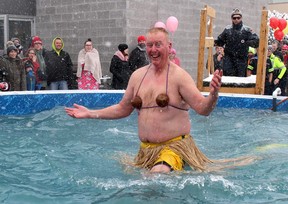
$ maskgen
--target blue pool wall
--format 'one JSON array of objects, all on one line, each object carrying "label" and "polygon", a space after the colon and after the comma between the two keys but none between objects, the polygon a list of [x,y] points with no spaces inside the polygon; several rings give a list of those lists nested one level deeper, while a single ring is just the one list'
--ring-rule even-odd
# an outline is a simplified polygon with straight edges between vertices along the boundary
[{"label": "blue pool wall", "polygon": [[[22,92],[0,92],[0,115],[21,115],[34,114],[43,111],[52,109],[56,107],[71,107],[75,103],[86,106],[90,108],[105,107],[118,103],[122,98],[124,91],[106,90],[82,91],[84,90],[71,90],[67,91],[46,91],[28,92],[30,91]],[[251,94],[221,94],[217,103],[217,107],[230,108],[237,108],[268,109],[272,109],[272,96],[251,95]],[[277,107],[277,111],[288,111],[288,100]],[[277,102],[283,101],[286,97],[277,96]],[[207,95],[209,93],[203,93],[203,95]]]}]

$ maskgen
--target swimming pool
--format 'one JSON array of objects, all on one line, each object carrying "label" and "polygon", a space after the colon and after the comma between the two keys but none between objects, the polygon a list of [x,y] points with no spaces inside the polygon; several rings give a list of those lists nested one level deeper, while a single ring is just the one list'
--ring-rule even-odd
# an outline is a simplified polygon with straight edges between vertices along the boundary
[{"label": "swimming pool", "polygon": [[247,155],[256,155],[263,158],[250,165],[218,172],[202,173],[191,172],[181,173],[174,172],[168,175],[158,175],[150,176],[142,171],[131,169],[127,172],[118,160],[120,154],[125,153],[135,155],[138,149],[137,127],[135,126],[136,112],[127,118],[116,121],[104,120],[77,120],[66,116],[63,107],[57,107],[50,110],[26,116],[0,116],[1,130],[0,157],[0,203],[19,203],[23,204],[46,203],[76,204],[97,203],[216,203],[287,203],[288,199],[288,173],[287,153],[288,155],[287,132],[288,113],[267,111],[263,110],[217,108],[209,117],[199,116],[190,111],[193,128],[192,133],[198,145],[205,154],[213,159],[229,158]]},{"label": "swimming pool", "polygon": [[[212,203],[288,203],[288,172],[287,155],[288,151],[287,130],[288,115],[286,111],[273,112],[267,108],[253,108],[225,107],[230,99],[220,99],[218,105],[214,112],[209,117],[199,116],[190,110],[192,129],[191,133],[194,137],[198,146],[209,158],[214,159],[237,157],[247,155],[255,155],[263,158],[249,165],[219,172],[199,173],[188,171],[184,173],[173,172],[168,175],[156,175],[152,176],[136,169],[125,169],[119,161],[119,155],[126,153],[132,156],[136,154],[139,144],[135,122],[138,115],[134,112],[130,117],[119,120],[78,120],[68,117],[58,99],[51,93],[50,97],[60,104],[48,109],[52,102],[40,103],[47,104],[46,110],[27,112],[0,116],[1,131],[0,156],[0,202],[28,204],[39,203],[83,204],[90,203]],[[73,98],[91,106],[105,106],[104,98],[113,103],[121,98],[123,93],[119,92],[112,96],[104,92],[98,100],[89,97],[81,95]],[[244,98],[240,100],[245,104],[260,104]],[[74,102],[68,98],[60,96],[66,99],[65,103],[69,105]]]}]

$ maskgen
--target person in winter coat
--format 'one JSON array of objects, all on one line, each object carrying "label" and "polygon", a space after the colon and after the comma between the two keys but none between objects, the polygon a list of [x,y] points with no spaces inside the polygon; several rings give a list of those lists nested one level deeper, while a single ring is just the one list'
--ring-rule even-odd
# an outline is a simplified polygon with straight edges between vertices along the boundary
[{"label": "person in winter coat", "polygon": [[129,63],[130,69],[132,73],[137,69],[144,66],[149,64],[149,58],[146,51],[146,40],[145,36],[138,36],[137,40],[138,42],[138,44],[136,48],[132,50],[132,51],[129,56]]},{"label": "person in winter coat", "polygon": [[34,48],[36,52],[37,61],[39,65],[39,68],[37,72],[38,82],[38,87],[37,89],[45,90],[47,87],[47,80],[46,65],[45,60],[44,58],[47,51],[44,47],[43,49],[43,43],[40,37],[38,36],[33,36],[31,41],[31,45],[30,48]]},{"label": "person in winter coat", "polygon": [[26,74],[27,90],[31,91],[36,90],[40,90],[42,86],[38,76],[38,71],[40,67],[39,63],[38,63],[36,54],[36,50],[32,48],[29,48],[27,51],[27,57],[23,59],[24,63],[24,67],[26,72]]},{"label": "person in winter coat", "polygon": [[102,77],[102,72],[99,54],[97,50],[93,48],[93,44],[90,38],[84,42],[84,48],[79,52],[78,57],[77,75],[78,79],[77,78],[78,84],[78,89],[85,90],[92,90],[99,89],[101,82],[100,78]]},{"label": "person in winter coat", "polygon": [[0,60],[0,67],[1,69],[5,69],[6,75],[5,77],[7,82],[10,84],[9,90],[12,91],[25,91],[27,90],[26,85],[26,76],[22,60],[18,57],[18,50],[14,45],[7,47],[7,55],[3,56]]},{"label": "person in winter coat", "polygon": [[224,51],[225,55],[223,59],[223,75],[227,76],[231,76],[246,77],[246,71],[248,64],[248,52],[249,46],[256,48],[259,46],[259,38],[256,33],[252,32],[251,28],[243,24],[242,19],[242,12],[238,9],[234,9],[231,15],[232,25],[228,25],[224,30],[218,37],[214,42],[216,46],[225,46]]},{"label": "person in winter coat", "polygon": [[73,71],[72,69],[73,65],[69,53],[63,50],[64,46],[64,43],[61,37],[55,37],[52,43],[52,50],[46,53],[45,56],[46,67],[47,75],[47,83],[49,87],[50,85],[50,90],[68,90],[68,85],[73,82],[72,81],[73,77]]},{"label": "person in winter coat", "polygon": [[128,57],[128,45],[126,44],[119,44],[118,46],[118,50],[117,50],[112,58],[110,66],[110,71],[113,75],[112,84],[112,88],[115,89],[126,89],[128,84],[129,79],[131,74],[131,72],[129,68]]}]

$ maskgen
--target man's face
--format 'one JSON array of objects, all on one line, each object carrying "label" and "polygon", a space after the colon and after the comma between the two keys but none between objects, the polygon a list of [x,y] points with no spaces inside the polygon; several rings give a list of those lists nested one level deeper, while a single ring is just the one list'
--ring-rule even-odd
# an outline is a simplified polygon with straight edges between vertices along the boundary
[{"label": "man's face", "polygon": [[62,48],[62,41],[60,39],[56,39],[55,42],[55,47],[58,51],[59,50]]},{"label": "man's face", "polygon": [[276,43],[272,43],[272,47],[273,51],[277,50],[278,46],[278,44]]},{"label": "man's face", "polygon": [[157,66],[158,65],[164,64],[167,62],[169,55],[169,51],[171,48],[171,44],[168,40],[165,34],[161,32],[155,32],[157,33],[152,33],[148,34],[146,42],[146,49],[149,57],[152,63]]},{"label": "man's face", "polygon": [[42,49],[42,43],[38,42],[34,43],[34,49],[36,49],[38,51]]},{"label": "man's face", "polygon": [[145,48],[146,44],[146,41],[144,40],[140,40],[138,43],[138,44],[141,48]]},{"label": "man's face", "polygon": [[216,49],[215,49],[217,54],[224,54],[224,48],[219,46],[217,46]]},{"label": "man's face", "polygon": [[272,49],[268,49],[267,51],[267,55],[268,57],[271,56],[271,55],[273,51]]},{"label": "man's face", "polygon": [[15,46],[20,44],[19,40],[14,40],[14,42]]},{"label": "man's face", "polygon": [[234,15],[230,18],[232,19],[232,23],[236,25],[242,22],[242,17],[239,15]]}]

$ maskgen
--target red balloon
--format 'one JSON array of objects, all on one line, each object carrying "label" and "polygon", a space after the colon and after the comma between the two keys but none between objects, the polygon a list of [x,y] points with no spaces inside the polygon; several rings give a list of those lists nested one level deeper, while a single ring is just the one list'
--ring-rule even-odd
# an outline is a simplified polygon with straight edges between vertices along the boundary
[{"label": "red balloon", "polygon": [[279,19],[278,27],[281,31],[286,28],[287,24],[287,21],[284,19]]},{"label": "red balloon", "polygon": [[274,17],[271,17],[270,20],[270,27],[272,27],[274,29],[278,28],[279,21],[278,18]]},{"label": "red balloon", "polygon": [[274,32],[274,36],[276,40],[281,41],[283,39],[284,35],[283,31],[281,30],[277,30]]}]

